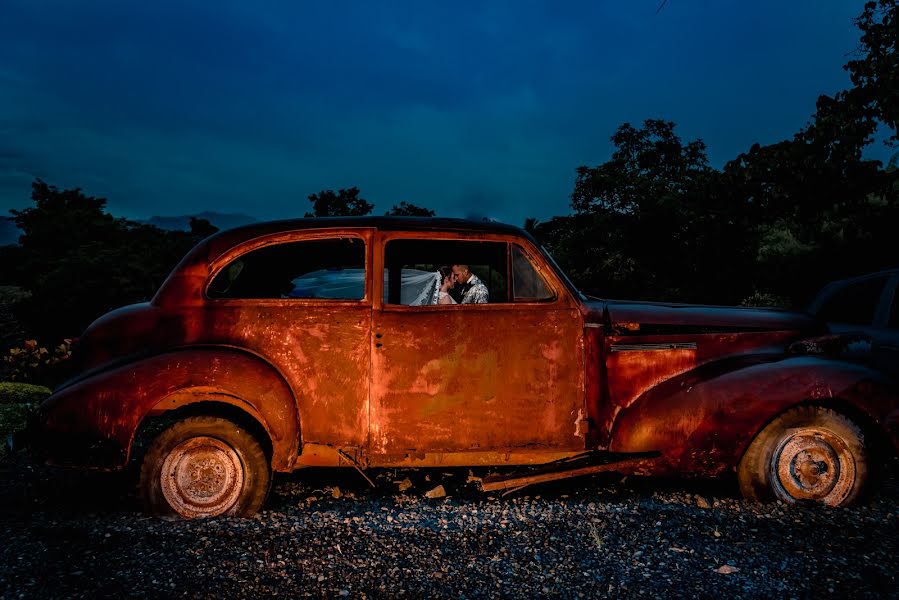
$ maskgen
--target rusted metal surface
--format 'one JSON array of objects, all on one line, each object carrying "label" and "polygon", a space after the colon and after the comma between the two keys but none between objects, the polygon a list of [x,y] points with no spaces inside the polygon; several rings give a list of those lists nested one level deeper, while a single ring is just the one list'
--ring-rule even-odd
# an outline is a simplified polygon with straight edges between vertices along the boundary
[{"label": "rusted metal surface", "polygon": [[164,461],[160,476],[161,491],[171,507],[179,514],[187,518],[205,517],[224,513],[235,504],[243,487],[244,471],[238,454],[231,446],[215,438],[203,436],[188,439],[174,448]]},{"label": "rusted metal surface", "polygon": [[[675,471],[713,476],[732,468],[753,436],[779,412],[807,401],[827,401],[855,411],[899,446],[899,410],[895,385],[864,366],[833,358],[795,355],[820,351],[819,345],[794,343],[823,333],[821,327],[806,316],[769,310],[584,300],[525,232],[514,227],[461,221],[373,218],[369,219],[309,219],[256,225],[223,232],[201,243],[184,258],[150,303],[119,309],[94,322],[83,338],[81,379],[57,391],[40,409],[40,443],[55,461],[115,468],[127,463],[132,439],[142,419],[201,402],[230,406],[258,422],[271,444],[273,469],[282,471],[305,466],[393,466],[538,465],[570,457],[587,450],[661,454],[658,460],[638,465],[642,472]],[[387,241],[401,238],[482,241],[522,246],[554,294],[551,301],[415,307],[384,304],[384,249]],[[247,252],[279,243],[336,237],[361,239],[366,247],[364,296],[361,300],[261,299],[213,299],[204,293],[216,273]]]},{"label": "rusted metal surface", "polygon": [[780,500],[791,502],[798,500],[817,500],[831,506],[839,506],[851,492],[856,480],[856,466],[855,461],[845,441],[828,429],[821,427],[803,427],[792,431],[774,450],[773,461],[774,476],[773,480],[775,493]]},{"label": "rusted metal surface", "polygon": [[620,413],[615,420],[610,451],[622,452],[662,451],[665,459],[661,469],[714,476],[735,465],[752,438],[775,416],[793,406],[809,402],[861,410],[872,422],[883,423],[889,413],[897,408],[895,389],[877,373],[863,366],[814,357],[797,357],[754,363],[754,357],[746,356],[724,373],[715,373],[715,364],[673,378],[645,393]]},{"label": "rusted metal surface", "polygon": [[638,458],[627,458],[599,464],[586,465],[575,467],[562,467],[557,470],[551,470],[544,472],[524,475],[498,476],[487,477],[482,480],[481,487],[482,491],[495,491],[505,489],[518,489],[530,485],[594,474],[605,472],[622,472],[626,473],[651,472],[659,457],[640,457]]},{"label": "rusted metal surface", "polygon": [[295,403],[291,392],[283,378],[266,363],[244,351],[220,347],[196,347],[157,355],[111,369],[57,391],[39,409],[41,425],[41,445],[49,452],[52,462],[64,464],[69,463],[112,468],[124,466],[127,462],[134,433],[145,415],[182,405],[187,397],[192,401],[230,404],[256,419],[268,434],[275,450],[272,459],[274,468],[289,470],[295,461],[299,434]]}]

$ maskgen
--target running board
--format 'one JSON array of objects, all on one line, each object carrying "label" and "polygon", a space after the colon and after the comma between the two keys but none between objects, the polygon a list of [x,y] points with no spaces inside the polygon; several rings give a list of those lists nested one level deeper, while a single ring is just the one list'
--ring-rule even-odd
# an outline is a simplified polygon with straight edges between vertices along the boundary
[{"label": "running board", "polygon": [[[605,472],[623,471],[636,472],[653,466],[660,457],[659,453],[652,453],[617,455],[607,453],[591,454],[549,464],[525,474],[520,472],[511,474],[490,476],[484,478],[481,483],[481,491],[494,491],[507,489],[511,492],[533,484]],[[605,461],[598,464],[582,464],[592,460],[599,459]],[[571,463],[581,463],[576,465]]]}]

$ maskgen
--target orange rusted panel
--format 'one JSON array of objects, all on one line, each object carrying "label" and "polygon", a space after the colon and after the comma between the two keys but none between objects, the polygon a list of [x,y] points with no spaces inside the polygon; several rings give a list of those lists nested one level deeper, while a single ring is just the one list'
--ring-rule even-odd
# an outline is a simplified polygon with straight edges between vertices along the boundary
[{"label": "orange rusted panel", "polygon": [[160,354],[108,370],[57,391],[40,408],[45,449],[51,461],[58,464],[79,464],[108,468],[122,467],[127,462],[134,433],[144,416],[151,412],[181,406],[185,395],[193,395],[196,401],[229,403],[254,416],[269,435],[274,449],[273,468],[289,471],[295,461],[298,438],[298,425],[293,397],[286,382],[263,361],[246,352],[228,348],[201,347]]},{"label": "orange rusted panel", "polygon": [[416,310],[386,310],[375,316],[375,346],[372,352],[373,374],[371,417],[371,455],[388,457],[432,450],[441,452],[504,449],[531,445],[548,449],[584,449],[584,438],[576,434],[578,420],[583,416],[583,351],[578,333],[581,326],[576,309],[524,309],[489,306],[452,308],[432,307]]}]

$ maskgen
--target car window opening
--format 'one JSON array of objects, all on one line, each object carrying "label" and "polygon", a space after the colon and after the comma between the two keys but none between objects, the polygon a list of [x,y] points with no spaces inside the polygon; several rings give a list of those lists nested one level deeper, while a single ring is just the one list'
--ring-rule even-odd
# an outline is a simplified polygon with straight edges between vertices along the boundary
[{"label": "car window opening", "polygon": [[210,298],[250,299],[294,298],[299,299],[360,300],[364,298],[365,284],[365,243],[359,238],[339,238],[309,240],[276,244],[252,251],[237,258],[219,272],[210,285],[207,293]]}]

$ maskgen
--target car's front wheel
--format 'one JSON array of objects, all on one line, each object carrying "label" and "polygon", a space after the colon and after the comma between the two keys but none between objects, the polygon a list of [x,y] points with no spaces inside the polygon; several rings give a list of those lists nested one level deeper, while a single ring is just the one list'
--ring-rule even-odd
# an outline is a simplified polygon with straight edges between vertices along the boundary
[{"label": "car's front wheel", "polygon": [[269,460],[256,438],[247,430],[231,421],[216,417],[199,416],[186,418],[175,423],[160,433],[148,448],[141,467],[140,492],[145,508],[152,514],[199,518],[222,515],[247,516],[255,514],[262,506],[270,489],[271,475]]},{"label": "car's front wheel", "polygon": [[759,501],[778,500],[793,503],[802,500],[816,501],[831,506],[848,506],[861,497],[868,482],[868,455],[864,436],[859,427],[844,415],[824,407],[802,406],[787,411],[772,421],[751,443],[738,466],[738,478],[741,491],[745,497]]}]

